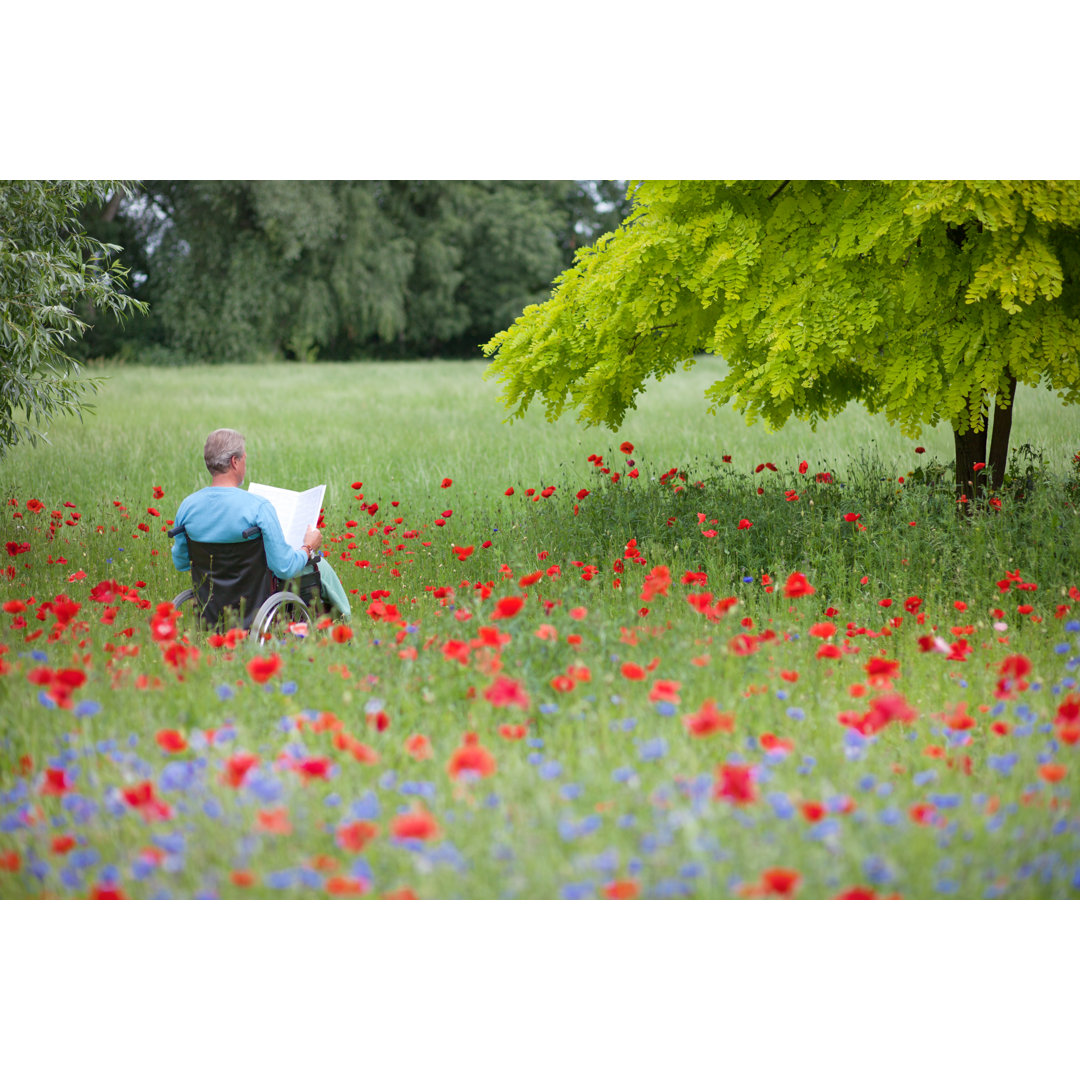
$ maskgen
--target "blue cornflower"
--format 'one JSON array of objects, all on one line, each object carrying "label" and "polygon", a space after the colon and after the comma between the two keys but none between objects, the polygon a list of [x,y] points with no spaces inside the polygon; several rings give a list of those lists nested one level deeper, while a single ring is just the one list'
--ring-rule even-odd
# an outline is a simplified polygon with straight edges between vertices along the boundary
[{"label": "blue cornflower", "polygon": [[283,695],[289,696],[295,694],[298,689],[298,684],[294,681],[290,680],[281,684],[280,691]]},{"label": "blue cornflower", "polygon": [[544,745],[544,741],[542,738],[533,736],[526,739],[526,745],[532,749],[542,749]]},{"label": "blue cornflower", "polygon": [[276,889],[283,890],[291,888],[294,884],[296,876],[295,870],[290,869],[275,871],[266,874],[264,880],[266,885],[271,888]]},{"label": "blue cornflower", "polygon": [[744,575],[742,578],[742,582],[747,584],[751,584],[754,580],[753,576],[749,575]]},{"label": "blue cornflower", "polygon": [[616,768],[612,773],[612,779],[618,783],[626,783],[633,779],[636,775],[632,767],[627,766]]},{"label": "blue cornflower", "polygon": [[538,772],[541,779],[549,780],[558,778],[562,773],[562,765],[554,760],[545,762],[539,767]]},{"label": "blue cornflower", "polygon": [[937,776],[936,770],[928,769],[914,774],[912,780],[915,786],[923,786],[934,781]]},{"label": "blue cornflower", "polygon": [[1070,652],[1071,646],[1066,642],[1055,645],[1054,650],[1057,655],[1064,655]]},{"label": "blue cornflower", "polygon": [[639,758],[643,761],[654,761],[659,760],[666,756],[668,749],[668,744],[666,740],[660,736],[640,744],[639,749]]},{"label": "blue cornflower", "polygon": [[309,867],[300,867],[297,872],[298,883],[303,887],[310,889],[321,889],[323,882],[323,877],[319,872]]},{"label": "blue cornflower", "polygon": [[216,820],[220,819],[223,813],[222,807],[217,800],[212,798],[204,800],[202,810],[206,817],[212,820]]},{"label": "blue cornflower", "polygon": [[1068,632],[1080,632],[1080,620],[1069,620],[1065,625],[1065,630]]},{"label": "blue cornflower", "polygon": [[91,700],[85,700],[78,703],[73,711],[76,718],[84,718],[91,717],[97,714],[103,709],[99,702]]},{"label": "blue cornflower", "polygon": [[876,778],[872,775],[866,775],[860,779],[858,786],[863,791],[870,791],[876,786],[877,782]]},{"label": "blue cornflower", "polygon": [[563,885],[560,891],[561,898],[567,900],[573,900],[586,899],[592,897],[595,893],[595,885],[590,882],[580,882],[576,883],[568,883]]},{"label": "blue cornflower", "polygon": [[812,771],[816,764],[816,759],[811,756],[804,756],[802,766],[801,764],[797,772],[801,775],[807,775]]},{"label": "blue cornflower", "polygon": [[787,794],[783,792],[769,792],[767,799],[777,817],[784,820],[792,817],[795,811],[795,808]]},{"label": "blue cornflower", "polygon": [[940,809],[947,809],[954,808],[960,805],[962,801],[962,797],[954,794],[934,794],[930,796],[929,801],[935,806]]},{"label": "blue cornflower", "polygon": [[385,790],[394,788],[397,783],[397,776],[395,770],[389,770],[382,775],[378,781],[378,786]]},{"label": "blue cornflower", "polygon": [[593,857],[591,861],[593,869],[601,873],[612,874],[618,869],[619,861],[619,855],[615,849],[610,848]]},{"label": "blue cornflower", "polygon": [[670,878],[665,878],[658,882],[649,891],[648,895],[657,898],[666,898],[687,897],[692,892],[686,882]]},{"label": "blue cornflower", "polygon": [[554,703],[541,703],[538,707],[538,711],[543,715],[553,715],[559,712],[559,706]]},{"label": "blue cornflower", "polygon": [[90,848],[75,848],[70,854],[68,860],[68,866],[75,869],[85,869],[95,865],[100,861],[100,857],[97,852]]},{"label": "blue cornflower", "polygon": [[62,883],[70,889],[81,889],[83,882],[83,875],[76,869],[69,867],[64,867],[59,874]]},{"label": "blue cornflower", "polygon": [[178,854],[183,852],[186,847],[186,840],[183,834],[179,832],[174,832],[169,834],[155,835],[153,838],[157,845],[170,854]]},{"label": "blue cornflower", "polygon": [[783,701],[787,700],[788,695],[787,691],[781,688],[775,691],[775,697],[779,700]]},{"label": "blue cornflower", "polygon": [[584,787],[579,783],[568,783],[563,785],[560,792],[563,798],[571,800],[576,799],[581,793]]},{"label": "blue cornflower", "polygon": [[430,800],[434,800],[436,795],[436,786],[433,782],[427,781],[403,781],[398,788],[399,793],[408,796],[418,796]]},{"label": "blue cornflower", "polygon": [[867,857],[863,863],[863,872],[869,882],[874,885],[887,885],[895,878],[884,859],[879,856],[873,855]]},{"label": "blue cornflower", "polygon": [[617,828],[630,828],[634,827],[636,820],[635,814],[628,813],[620,816],[616,821]]},{"label": "blue cornflower", "polygon": [[358,799],[353,801],[350,808],[350,814],[356,820],[372,820],[380,817],[380,805],[377,797],[373,792],[367,791]]},{"label": "blue cornflower", "polygon": [[628,732],[634,729],[638,722],[636,718],[628,717],[621,722],[621,727],[624,732]]},{"label": "blue cornflower", "polygon": [[216,694],[221,701],[231,700],[234,696],[234,691],[229,685],[220,685],[215,688]]},{"label": "blue cornflower", "polygon": [[840,824],[838,820],[834,819],[823,819],[815,824],[807,831],[807,835],[810,839],[817,840],[822,840],[835,835],[840,831]]},{"label": "blue cornflower", "polygon": [[655,709],[658,714],[665,717],[670,717],[675,715],[677,711],[676,706],[669,701],[658,701],[655,705]]},{"label": "blue cornflower", "polygon": [[795,721],[801,721],[805,719],[805,712],[802,708],[794,707],[789,707],[786,711],[787,717]]},{"label": "blue cornflower", "polygon": [[878,814],[878,820],[885,825],[896,825],[902,821],[902,814],[896,807],[886,807]]},{"label": "blue cornflower", "polygon": [[1005,776],[1010,775],[1012,769],[1017,763],[1019,759],[1019,755],[1015,753],[1005,755],[990,755],[987,760],[989,766]]},{"label": "blue cornflower", "polygon": [[160,776],[160,784],[162,791],[185,791],[192,786],[196,779],[196,769],[192,761],[171,761],[162,768]]},{"label": "blue cornflower", "polygon": [[266,773],[259,768],[249,773],[246,788],[260,800],[264,802],[271,802],[279,799],[283,791],[283,784],[276,778]]}]

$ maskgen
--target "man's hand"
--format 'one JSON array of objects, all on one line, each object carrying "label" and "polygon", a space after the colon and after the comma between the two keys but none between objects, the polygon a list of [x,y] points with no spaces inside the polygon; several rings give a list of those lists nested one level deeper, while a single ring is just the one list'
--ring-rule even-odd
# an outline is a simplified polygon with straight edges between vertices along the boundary
[{"label": "man's hand", "polygon": [[306,530],[302,547],[308,549],[309,553],[314,553],[321,546],[322,538],[321,530],[314,526],[309,526]]}]

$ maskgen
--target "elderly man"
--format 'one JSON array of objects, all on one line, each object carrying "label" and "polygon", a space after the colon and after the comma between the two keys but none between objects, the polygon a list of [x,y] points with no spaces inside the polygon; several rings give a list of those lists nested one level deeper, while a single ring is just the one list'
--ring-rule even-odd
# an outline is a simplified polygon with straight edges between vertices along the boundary
[{"label": "elderly man", "polygon": [[[204,460],[211,477],[210,485],[188,496],[182,501],[175,517],[174,528],[184,530],[176,533],[171,556],[177,571],[190,570],[188,536],[202,543],[233,543],[243,541],[245,532],[256,526],[261,532],[268,568],[279,579],[286,582],[299,576],[322,541],[321,531],[314,525],[308,525],[301,548],[291,548],[285,540],[276,511],[267,499],[241,488],[246,472],[246,450],[243,435],[231,429],[219,429],[209,434],[204,447]],[[324,560],[320,568],[323,595],[347,618],[350,613],[347,598],[334,572]]]}]

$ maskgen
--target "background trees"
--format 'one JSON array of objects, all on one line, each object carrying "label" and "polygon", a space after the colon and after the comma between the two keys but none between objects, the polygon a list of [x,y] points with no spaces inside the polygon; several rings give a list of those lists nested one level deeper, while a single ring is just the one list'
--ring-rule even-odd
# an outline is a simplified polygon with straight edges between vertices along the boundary
[{"label": "background trees", "polygon": [[97,216],[113,218],[122,198],[131,193],[131,186],[121,183],[57,181],[1,181],[0,186],[0,453],[24,437],[34,441],[41,435],[40,426],[57,412],[80,414],[82,397],[96,382],[84,377],[71,351],[95,318],[108,312],[118,319],[144,306],[123,291],[127,272],[117,260],[119,248],[86,235],[79,216],[90,202],[102,207]]},{"label": "background trees", "polygon": [[297,359],[476,355],[480,344],[531,304],[549,296],[552,279],[571,262],[576,248],[615,228],[626,212],[625,183],[602,181],[148,181],[100,226],[131,255],[133,295],[151,303],[151,318],[123,328],[102,320],[85,343],[85,355],[108,355],[124,350],[133,360],[155,354],[173,361],[243,361],[275,353]]},{"label": "background trees", "polygon": [[[708,391],[710,412],[727,402],[777,428],[793,414],[815,423],[857,400],[914,436],[923,425],[947,421],[954,429],[957,484],[976,491],[988,462],[995,487],[1003,481],[1016,382],[1050,385],[1071,402],[1080,400],[1080,182],[768,182],[647,182],[631,186],[635,209],[613,237],[602,238],[561,275],[551,300],[531,308],[484,347],[493,360],[489,374],[503,382],[503,401],[520,416],[539,395],[550,418],[574,407],[585,422],[618,426],[648,377],[667,375],[702,352],[723,354],[731,371]],[[995,435],[987,448],[989,404],[995,403]]]}]

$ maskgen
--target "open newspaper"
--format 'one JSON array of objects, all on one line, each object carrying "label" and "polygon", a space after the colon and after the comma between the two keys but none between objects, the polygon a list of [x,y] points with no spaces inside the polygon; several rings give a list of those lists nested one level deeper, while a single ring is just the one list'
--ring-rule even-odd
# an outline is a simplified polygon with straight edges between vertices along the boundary
[{"label": "open newspaper", "polygon": [[299,548],[303,541],[306,530],[309,526],[317,524],[327,485],[320,485],[301,492],[250,482],[248,489],[252,493],[268,499],[274,507],[280,522],[285,540],[291,547]]}]

